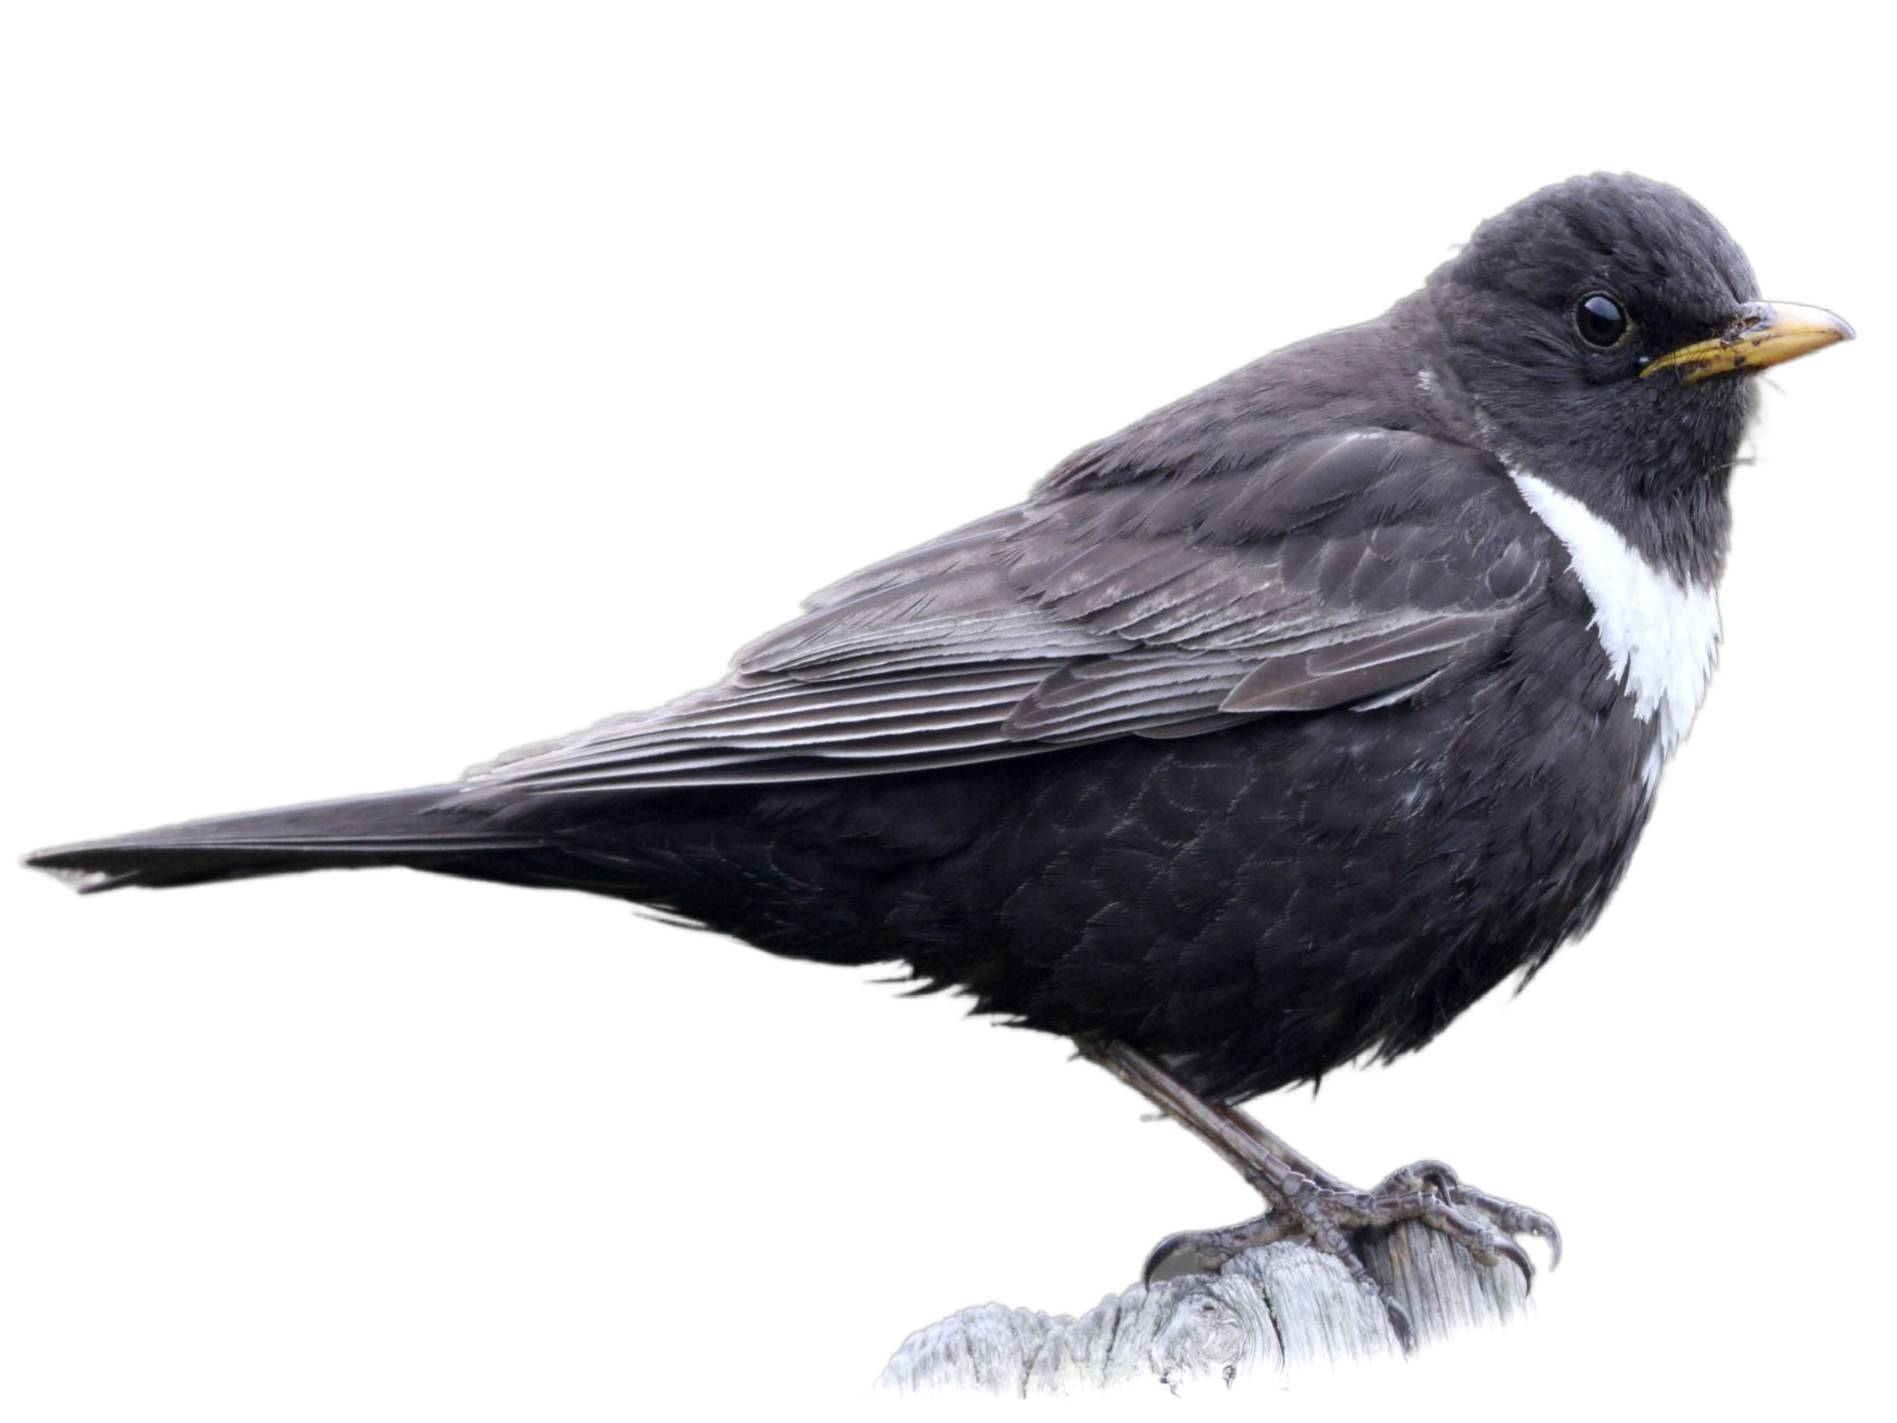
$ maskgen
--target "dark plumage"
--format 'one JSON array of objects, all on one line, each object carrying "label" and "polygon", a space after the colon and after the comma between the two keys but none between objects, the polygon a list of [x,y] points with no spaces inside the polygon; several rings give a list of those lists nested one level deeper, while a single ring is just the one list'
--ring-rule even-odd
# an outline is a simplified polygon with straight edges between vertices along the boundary
[{"label": "dark plumage", "polygon": [[[1467,248],[1381,318],[1285,348],[1072,455],[1022,503],[832,585],[794,622],[745,648],[728,680],[677,702],[501,759],[454,786],[191,825],[40,854],[33,864],[86,874],[94,887],[184,884],[318,867],[398,864],[471,877],[587,890],[656,906],[778,953],[844,964],[894,959],[1031,1027],[1140,1049],[1206,1096],[1229,1101],[1423,1044],[1486,991],[1588,926],[1617,882],[1645,823],[1659,763],[1696,703],[1711,645],[1677,651],[1646,640],[1617,657],[1570,543],[1531,502],[1524,472],[1584,507],[1697,611],[1721,571],[1729,527],[1727,487],[1749,405],[1749,381],[1699,378],[1715,356],[1672,359],[1683,347],[1731,357],[1768,327],[1745,258],[1712,218],[1678,191],[1632,177],[1590,177],[1545,190],[1481,227]],[[1577,301],[1607,292],[1633,323],[1621,345],[1599,347],[1577,330]],[[1643,704],[1642,668],[1697,684],[1687,701]]]}]

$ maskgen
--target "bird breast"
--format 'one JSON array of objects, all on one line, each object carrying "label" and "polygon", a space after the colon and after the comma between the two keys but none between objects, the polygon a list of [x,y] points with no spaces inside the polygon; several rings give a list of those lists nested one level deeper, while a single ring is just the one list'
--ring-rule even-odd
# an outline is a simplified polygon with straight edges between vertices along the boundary
[{"label": "bird breast", "polygon": [[1609,524],[1576,499],[1529,472],[1511,470],[1511,477],[1528,505],[1566,547],[1575,573],[1595,610],[1591,626],[1638,719],[1659,724],[1643,773],[1649,788],[1656,784],[1665,762],[1691,729],[1716,665],[1722,623],[1715,587],[1685,582],[1644,558]]}]

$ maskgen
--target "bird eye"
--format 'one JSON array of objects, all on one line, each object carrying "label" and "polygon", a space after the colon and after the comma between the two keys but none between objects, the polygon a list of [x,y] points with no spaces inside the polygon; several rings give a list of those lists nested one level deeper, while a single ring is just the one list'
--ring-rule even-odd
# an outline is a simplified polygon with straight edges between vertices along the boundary
[{"label": "bird eye", "polygon": [[1628,315],[1619,302],[1607,294],[1597,292],[1582,298],[1575,310],[1575,322],[1582,339],[1590,345],[1602,349],[1609,349],[1622,342],[1631,324]]}]

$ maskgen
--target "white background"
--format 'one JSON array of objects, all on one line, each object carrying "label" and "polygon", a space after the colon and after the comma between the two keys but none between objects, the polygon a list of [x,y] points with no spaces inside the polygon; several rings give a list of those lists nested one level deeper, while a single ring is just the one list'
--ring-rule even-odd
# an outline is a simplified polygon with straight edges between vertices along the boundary
[{"label": "white background", "polygon": [[[1010,501],[1067,450],[1282,342],[1381,311],[1508,201],[1579,170],[1633,169],[1686,186],[1746,244],[1768,295],[1836,307],[1863,339],[1776,374],[1738,492],[1722,674],[1612,911],[1520,997],[1498,992],[1419,1057],[1257,1104],[1267,1122],[1359,1181],[1424,1153],[1557,1215],[1570,1246],[1529,1324],[1434,1352],[1383,1385],[1333,1384],[1377,1413],[1555,1416],[1693,1397],[1738,1414],[1847,1403],[1889,1346],[1890,722],[1891,304],[1882,46],[1810,6],[1580,7],[1321,22],[1189,6],[846,9],[523,5],[12,6],[0,38],[0,465],[5,471],[6,852],[204,814],[437,780],[494,751],[707,682],[729,652],[831,576]],[[858,1399],[907,1330],[980,1300],[1076,1311],[1128,1282],[1154,1238],[1254,1208],[1226,1168],[1056,1041],[964,1019],[962,1007],[644,921],[610,902],[382,873],[76,900],[48,880],[0,871],[0,1414],[23,1419],[612,1418],[694,1396],[829,1408]]]}]

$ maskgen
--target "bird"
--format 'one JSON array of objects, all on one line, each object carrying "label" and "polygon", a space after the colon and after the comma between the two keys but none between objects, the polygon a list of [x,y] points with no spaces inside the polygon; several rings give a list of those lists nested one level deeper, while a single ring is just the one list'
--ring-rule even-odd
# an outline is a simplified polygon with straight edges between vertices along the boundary
[{"label": "bird", "polygon": [[1677,188],[1632,174],[1590,174],[1547,186],[1486,221],[1416,289],[1374,319],[1288,345],[1072,453],[1015,504],[829,584],[793,620],[743,647],[715,686],[487,761],[446,784],[181,824],[29,855],[86,891],[190,885],[318,869],[388,867],[611,896],[779,955],[839,965],[898,963],[919,991],[957,990],[981,1013],[1064,1037],[1226,1158],[1263,1196],[1264,1213],[1235,1225],[1168,1236],[1147,1259],[1148,1278],[1208,1268],[1269,1240],[1307,1239],[1408,1325],[1359,1257],[1360,1232],[1412,1219],[1533,1278],[1524,1237],[1561,1249],[1554,1221],[1423,1160],[1362,1191],[1323,1170],[1243,1109],[1252,1097],[1418,1049],[1511,974],[1526,977],[1593,923],[1629,865],[1670,758],[1691,728],[1716,666],[1734,475],[1760,372],[1855,334],[1829,310],[1761,300],[1747,257],[1710,212]]}]

